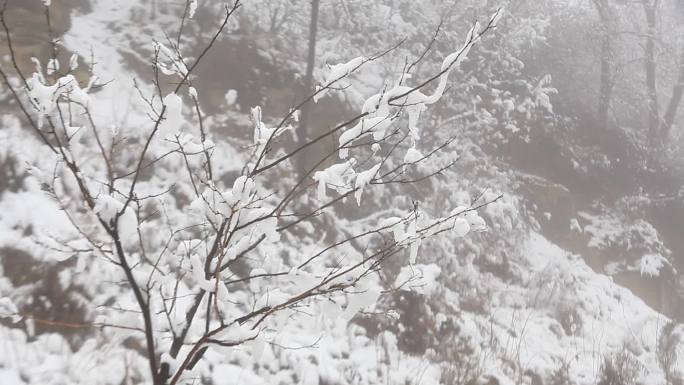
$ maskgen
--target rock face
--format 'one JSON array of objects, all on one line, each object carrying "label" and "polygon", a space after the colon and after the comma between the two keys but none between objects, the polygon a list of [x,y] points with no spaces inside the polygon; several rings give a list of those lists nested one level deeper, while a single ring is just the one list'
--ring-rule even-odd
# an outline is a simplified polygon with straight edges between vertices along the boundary
[{"label": "rock face", "polygon": [[[25,322],[33,322],[35,334],[51,333],[58,331],[74,346],[79,346],[83,339],[89,333],[84,328],[76,327],[70,328],[63,325],[83,325],[88,319],[87,315],[88,311],[82,297],[85,293],[82,287],[72,285],[69,281],[69,276],[74,260],[55,264],[47,264],[35,259],[29,254],[21,250],[3,246],[0,250],[0,270],[5,278],[9,279],[11,287],[26,294],[24,301],[16,304],[26,313]],[[52,324],[51,320],[61,320]]]},{"label": "rock face", "polygon": [[[45,64],[52,55],[52,48],[49,43],[50,32],[45,21],[45,8],[40,1],[7,0],[5,19],[10,30],[16,60],[19,67],[27,76],[34,71],[35,65],[30,58],[35,57]],[[89,0],[67,0],[59,2],[50,7],[51,32],[54,39],[59,39],[71,26],[71,13],[75,11],[88,11],[90,4]],[[7,58],[10,52],[5,33],[0,34],[0,55]],[[79,80],[87,82],[88,76],[86,69],[82,68],[74,74]],[[70,53],[64,51],[65,47],[59,44],[60,56],[69,58]],[[68,66],[68,63],[60,63],[64,66]]]}]

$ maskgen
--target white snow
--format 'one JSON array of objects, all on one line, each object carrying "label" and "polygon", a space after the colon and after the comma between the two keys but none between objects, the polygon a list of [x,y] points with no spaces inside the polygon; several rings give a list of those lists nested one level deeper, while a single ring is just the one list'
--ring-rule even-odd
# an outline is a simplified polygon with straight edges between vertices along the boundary
[{"label": "white snow", "polygon": [[457,237],[462,237],[466,235],[470,232],[470,226],[469,221],[462,217],[457,217],[454,222],[454,225],[453,230]]},{"label": "white snow", "polygon": [[431,295],[439,288],[438,279],[441,274],[441,268],[435,264],[429,264],[425,265],[421,264],[416,264],[408,266],[404,266],[396,278],[394,284],[395,287],[416,292],[423,295]]},{"label": "white snow", "polygon": [[188,18],[192,19],[194,16],[196,12],[198,4],[197,0],[189,0],[188,7]]},{"label": "white snow", "polygon": [[365,188],[375,177],[382,164],[380,163],[365,171],[357,173],[356,177],[355,186],[358,189],[355,193],[355,197],[358,205],[360,205],[362,195]]},{"label": "white snow", "polygon": [[[109,223],[117,218],[117,214],[123,210],[124,204],[113,197],[108,195],[101,195],[96,200],[96,204],[93,210],[105,223]],[[123,241],[127,240],[133,242],[135,241],[138,225],[137,217],[130,203],[118,218],[117,227],[121,233],[121,237]]]},{"label": "white snow", "polygon": [[652,277],[660,275],[660,270],[669,265],[669,263],[666,258],[659,254],[647,254],[640,258],[638,262],[639,271],[642,276],[648,275]]},{"label": "white snow", "polygon": [[11,318],[13,322],[17,322],[21,319],[18,315],[19,311],[17,307],[11,299],[7,297],[0,297],[0,318]]},{"label": "white snow", "polygon": [[166,139],[178,133],[183,122],[182,108],[183,104],[182,99],[175,93],[171,93],[164,97],[163,102],[166,107],[166,110],[163,122],[161,123],[162,127],[160,129],[160,136],[162,139]]},{"label": "white snow", "polygon": [[356,175],[356,173],[353,168],[357,161],[353,158],[345,162],[333,165],[324,170],[315,172],[312,178],[318,183],[317,192],[317,198],[320,202],[326,198],[326,191],[328,187],[333,189],[340,193],[342,193],[348,189],[349,189],[349,183],[353,180]]},{"label": "white snow", "polygon": [[388,116],[378,116],[369,118],[362,119],[353,127],[345,131],[339,138],[339,144],[340,148],[339,153],[340,158],[346,159],[348,155],[348,150],[347,146],[351,145],[356,140],[372,132],[373,139],[377,141],[381,140],[385,137],[386,131],[392,124],[392,118]]},{"label": "white snow", "polygon": [[232,89],[231,89],[226,92],[225,97],[226,104],[229,106],[235,104],[238,95],[236,90]]},{"label": "white snow", "polygon": [[345,63],[334,64],[329,66],[329,70],[322,85],[317,86],[317,93],[314,97],[314,102],[316,102],[326,94],[328,90],[328,87],[336,86],[338,82],[345,78],[354,71],[358,69],[364,62],[365,58],[360,56],[353,59]]},{"label": "white snow", "polygon": [[419,153],[421,152],[414,148],[416,147],[412,147],[407,150],[407,151],[404,157],[403,162],[407,164],[413,164],[420,161],[422,158],[423,160],[423,154]]}]

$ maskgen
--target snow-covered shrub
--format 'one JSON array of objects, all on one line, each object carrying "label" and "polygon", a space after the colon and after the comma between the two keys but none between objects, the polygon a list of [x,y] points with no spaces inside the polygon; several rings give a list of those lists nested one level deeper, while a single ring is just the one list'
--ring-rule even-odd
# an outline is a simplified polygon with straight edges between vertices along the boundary
[{"label": "snow-covered shrub", "polygon": [[477,384],[483,373],[483,358],[475,353],[471,350],[464,348],[461,344],[452,342],[448,344],[450,350],[442,356],[447,360],[443,365],[444,367],[441,378],[441,383],[445,385],[466,385]]},{"label": "snow-covered shrub", "polygon": [[659,349],[658,361],[664,373],[668,385],[679,385],[684,384],[684,369],[681,367],[684,362],[684,324],[678,323],[672,321],[663,327],[658,343],[658,351]]},{"label": "snow-covered shrub", "polygon": [[617,353],[611,356],[606,356],[601,367],[601,371],[598,380],[597,385],[636,385],[641,371],[641,366],[637,359],[632,356],[630,352],[625,350],[625,351]]}]

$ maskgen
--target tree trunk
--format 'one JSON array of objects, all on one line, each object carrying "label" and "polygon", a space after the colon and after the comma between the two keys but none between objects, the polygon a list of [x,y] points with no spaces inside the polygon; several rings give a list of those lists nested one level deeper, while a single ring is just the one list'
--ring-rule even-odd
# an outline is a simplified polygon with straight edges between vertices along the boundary
[{"label": "tree trunk", "polygon": [[[306,72],[304,80],[304,98],[313,93],[313,72],[315,64],[317,26],[320,0],[311,0],[311,9],[309,33],[308,51]],[[301,146],[307,142],[308,132],[308,125],[310,110],[310,102],[302,106],[299,120],[298,143]],[[306,154],[300,154],[299,159],[298,170],[302,175],[306,172],[305,168],[306,164]]]},{"label": "tree trunk", "polygon": [[602,32],[601,56],[599,96],[597,110],[597,117],[602,128],[608,128],[608,117],[614,84],[611,65],[612,55],[612,31],[610,27],[612,14],[608,8],[608,6],[604,0],[593,0],[598,13],[600,21],[603,27]]},{"label": "tree trunk", "polygon": [[679,69],[676,85],[674,85],[671,97],[665,114],[663,118],[662,126],[660,132],[661,140],[666,140],[669,136],[675,118],[684,92],[684,46],[681,47]]},{"label": "tree trunk", "polygon": [[610,61],[610,54],[611,46],[610,37],[604,36],[602,44],[601,70],[600,81],[599,101],[597,110],[599,122],[604,129],[608,127],[608,117],[612,96],[613,84]]},{"label": "tree trunk", "polygon": [[648,112],[649,134],[650,139],[655,143],[658,138],[659,118],[657,94],[656,73],[655,44],[656,22],[656,11],[658,0],[641,0],[644,8],[647,24],[647,32],[645,54],[645,67],[646,77],[647,99]]}]

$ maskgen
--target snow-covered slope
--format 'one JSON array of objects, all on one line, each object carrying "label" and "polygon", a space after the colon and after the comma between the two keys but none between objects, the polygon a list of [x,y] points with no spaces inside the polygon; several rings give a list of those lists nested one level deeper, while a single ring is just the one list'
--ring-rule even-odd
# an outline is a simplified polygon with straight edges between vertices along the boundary
[{"label": "snow-covered slope", "polygon": [[[308,317],[276,333],[271,343],[257,342],[236,348],[211,347],[193,373],[213,385],[234,384],[464,384],[476,378],[494,384],[596,384],[606,372],[606,362],[629,366],[638,382],[651,385],[667,384],[661,360],[662,338],[671,320],[648,307],[643,301],[605,275],[593,271],[580,256],[565,251],[535,231],[525,228],[519,247],[508,262],[506,276],[490,272],[480,264],[462,261],[458,255],[446,255],[456,263],[415,265],[410,268],[423,269],[424,279],[383,295],[382,300],[349,323],[326,314]],[[64,326],[84,330],[75,337],[42,328],[36,334],[29,318],[22,323],[0,322],[0,385],[51,384],[128,384],[133,373],[142,373],[139,347],[129,346],[130,332],[124,331],[115,335],[101,333],[99,328],[75,324]],[[93,97],[93,116],[129,131],[150,122],[143,109],[134,108],[137,95],[131,79],[139,74],[129,66],[131,54],[141,56],[152,51],[131,46],[147,39],[136,34],[139,22],[130,20],[140,5],[126,0],[93,0],[90,11],[73,13],[71,29],[63,36],[64,47],[88,59],[92,49],[101,81],[111,82]],[[0,257],[9,249],[25,251],[33,256],[35,264],[62,271],[61,258],[51,258],[50,239],[74,236],[63,229],[71,228],[66,217],[33,179],[24,179],[22,190],[0,192]],[[1,131],[0,157],[17,157],[17,172],[24,171],[25,162],[35,165],[50,164],[50,159],[42,159],[38,144],[20,127],[18,120],[5,117]],[[226,137],[221,144],[225,161],[216,165],[224,172],[235,171],[239,144]],[[19,289],[30,293],[36,286],[29,284],[18,286],[0,269],[0,297],[11,296]],[[412,332],[434,337],[421,354],[405,347]],[[76,290],[71,281],[88,284],[63,273],[59,284],[63,290]],[[391,305],[409,297],[423,307],[394,309]],[[684,377],[684,353],[670,365]],[[680,326],[667,332],[670,338],[684,340],[684,329]],[[31,237],[25,236],[26,227],[33,227]],[[152,27],[141,29],[153,34],[158,32]],[[309,244],[288,247],[315,248]],[[139,82],[144,91],[151,85]],[[417,318],[412,312],[426,312]]]}]

